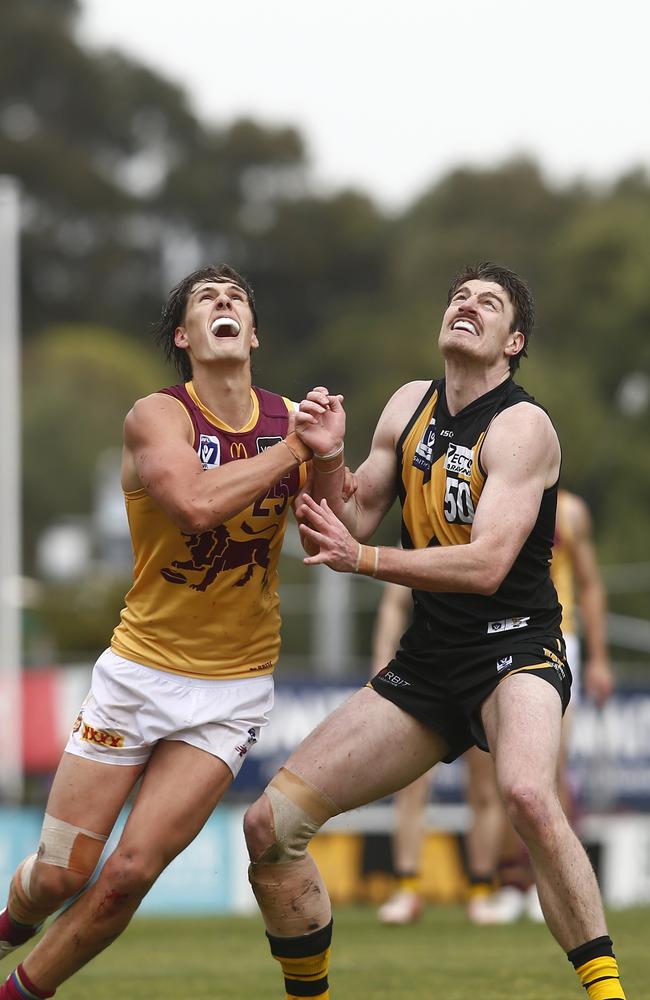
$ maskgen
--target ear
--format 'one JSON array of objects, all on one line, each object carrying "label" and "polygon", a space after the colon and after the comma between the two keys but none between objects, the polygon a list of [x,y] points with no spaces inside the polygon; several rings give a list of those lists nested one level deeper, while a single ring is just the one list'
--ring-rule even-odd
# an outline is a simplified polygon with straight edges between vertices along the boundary
[{"label": "ear", "polygon": [[251,342],[251,349],[257,349],[259,346],[259,340],[257,334],[255,326],[252,331]]},{"label": "ear", "polygon": [[510,336],[510,338],[505,349],[506,356],[513,357],[519,354],[523,349],[525,345],[525,335],[519,331],[514,331]]},{"label": "ear", "polygon": [[180,326],[175,329],[174,335],[174,342],[177,347],[182,348],[186,348],[188,345],[188,341],[186,333],[184,327]]}]

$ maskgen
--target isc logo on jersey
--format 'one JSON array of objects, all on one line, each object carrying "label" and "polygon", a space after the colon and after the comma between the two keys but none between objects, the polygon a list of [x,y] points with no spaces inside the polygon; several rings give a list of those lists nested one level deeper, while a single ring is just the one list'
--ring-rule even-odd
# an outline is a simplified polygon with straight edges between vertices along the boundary
[{"label": "isc logo on jersey", "polygon": [[413,466],[425,472],[430,472],[433,454],[433,448],[436,436],[436,423],[435,418],[433,418],[424,433],[415,450],[413,461]]},{"label": "isc logo on jersey", "polygon": [[220,464],[220,442],[218,437],[201,433],[198,450],[198,454],[204,470],[218,467]]},{"label": "isc logo on jersey", "polygon": [[464,479],[470,480],[471,476],[473,461],[473,454],[471,449],[463,446],[450,443],[447,450],[444,466],[447,471],[459,476]]}]

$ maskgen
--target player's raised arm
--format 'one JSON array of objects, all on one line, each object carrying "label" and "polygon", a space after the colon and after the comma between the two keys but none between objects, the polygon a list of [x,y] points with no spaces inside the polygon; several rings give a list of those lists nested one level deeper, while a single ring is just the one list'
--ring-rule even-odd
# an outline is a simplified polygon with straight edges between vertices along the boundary
[{"label": "player's raised arm", "polygon": [[[371,537],[396,497],[398,478],[396,446],[408,418],[429,384],[428,382],[414,382],[401,387],[388,402],[378,422],[373,438],[369,455],[354,474],[356,488],[350,497],[345,487],[345,465],[344,450],[345,414],[340,396],[332,396],[323,386],[313,390],[301,404],[296,423],[296,430],[301,439],[313,449],[314,456],[309,494],[317,503],[325,499],[329,507],[346,526],[354,538],[364,541]],[[300,518],[302,509],[301,505],[297,510]]]},{"label": "player's raised arm", "polygon": [[143,488],[181,530],[187,532],[201,532],[216,527],[241,511],[266,492],[270,484],[280,479],[310,457],[310,450],[292,431],[286,438],[257,455],[205,471],[193,444],[193,430],[187,414],[175,400],[160,393],[155,393],[137,402],[127,416],[124,429],[124,450],[122,466],[123,487],[127,492]]},{"label": "player's raised arm", "polygon": [[487,478],[477,509],[469,544],[463,545],[439,546],[413,550],[359,546],[327,505],[319,505],[307,497],[307,523],[302,530],[311,543],[319,546],[319,554],[304,560],[309,563],[323,562],[337,571],[359,572],[416,589],[438,592],[494,594],[507,575],[535,523],[544,490],[555,484],[559,472],[560,450],[555,430],[545,412],[530,403],[522,403],[501,413],[495,420],[487,436],[482,456]]}]

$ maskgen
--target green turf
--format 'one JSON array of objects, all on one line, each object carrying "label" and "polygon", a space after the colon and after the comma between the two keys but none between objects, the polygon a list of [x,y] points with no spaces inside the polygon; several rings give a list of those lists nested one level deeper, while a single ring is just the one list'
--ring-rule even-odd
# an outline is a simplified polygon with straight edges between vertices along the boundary
[{"label": "green turf", "polygon": [[[477,1000],[584,1000],[584,995],[567,960],[544,927],[523,922],[510,927],[476,928],[468,923],[460,907],[429,907],[420,925],[395,929],[380,926],[371,908],[346,908],[335,912],[335,938],[330,979],[333,1000]],[[271,959],[258,918],[151,919],[136,918],[124,936],[56,992],[62,1000],[250,1000],[284,1000],[279,967]],[[608,919],[621,965],[628,1000],[650,1000],[648,949],[650,938],[650,907],[612,913]]]}]

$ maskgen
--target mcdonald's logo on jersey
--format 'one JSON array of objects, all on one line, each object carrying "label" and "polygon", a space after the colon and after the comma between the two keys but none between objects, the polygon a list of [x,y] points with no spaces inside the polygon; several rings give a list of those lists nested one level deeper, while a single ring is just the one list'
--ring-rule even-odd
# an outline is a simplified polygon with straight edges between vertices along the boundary
[{"label": "mcdonald's logo on jersey", "polygon": [[231,442],[230,447],[230,455],[232,459],[240,459],[247,458],[248,455],[245,444],[242,442]]}]

